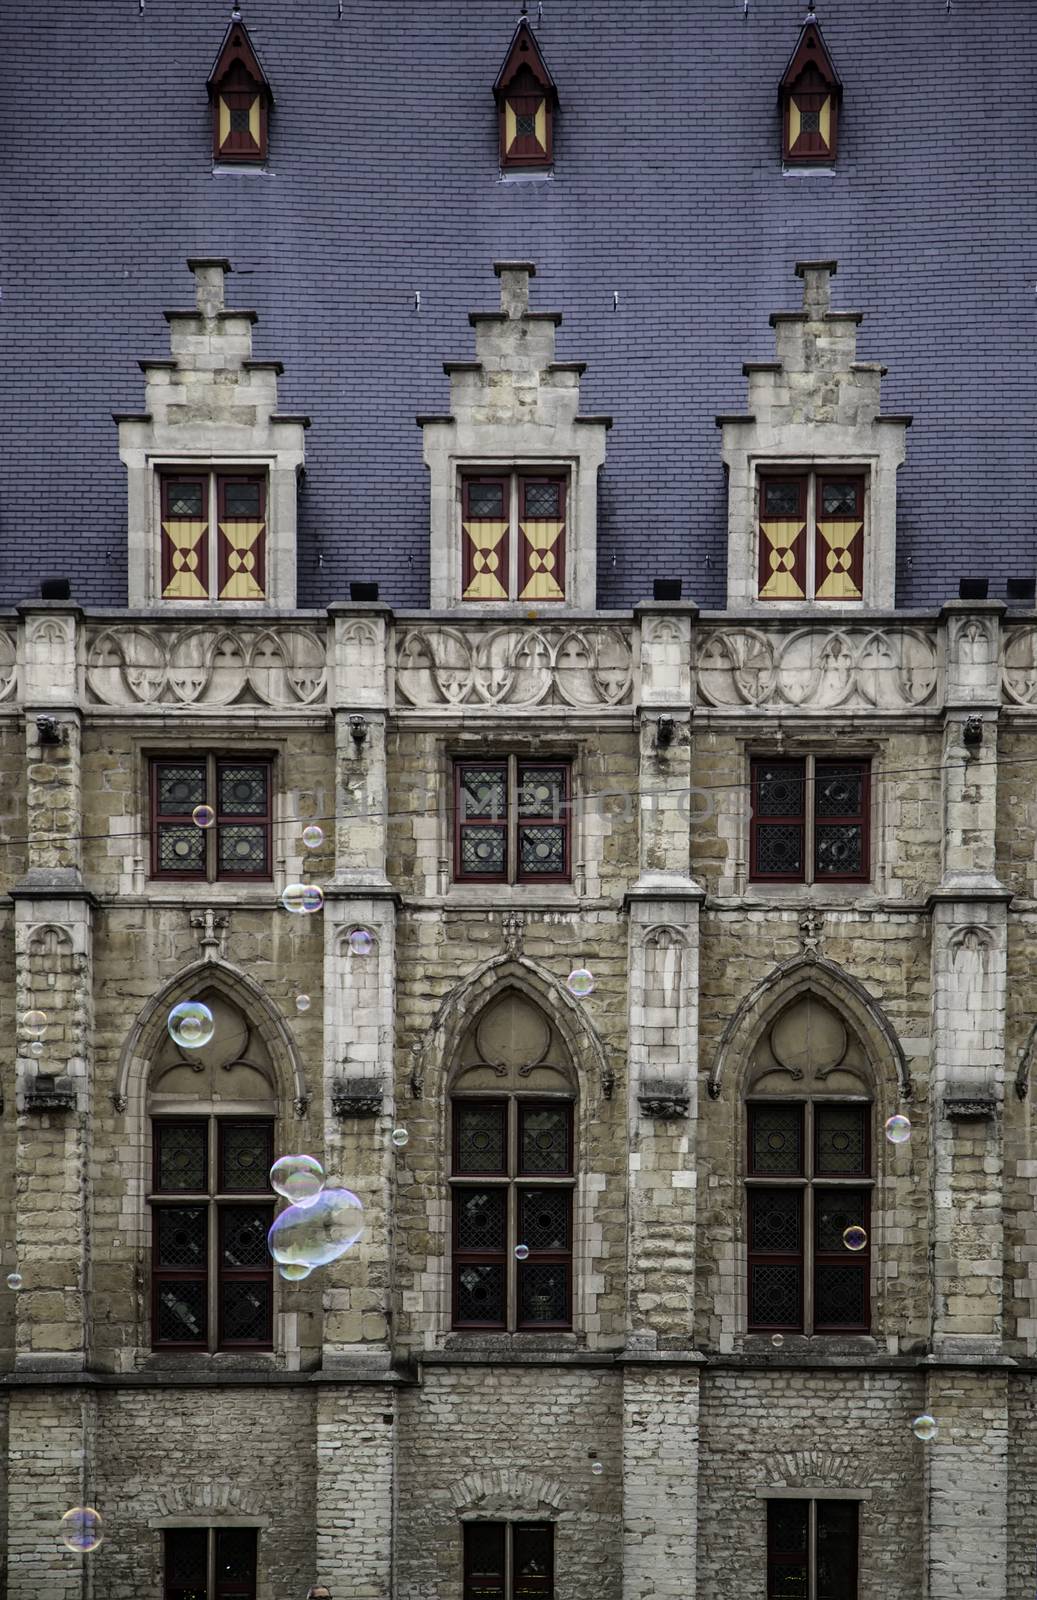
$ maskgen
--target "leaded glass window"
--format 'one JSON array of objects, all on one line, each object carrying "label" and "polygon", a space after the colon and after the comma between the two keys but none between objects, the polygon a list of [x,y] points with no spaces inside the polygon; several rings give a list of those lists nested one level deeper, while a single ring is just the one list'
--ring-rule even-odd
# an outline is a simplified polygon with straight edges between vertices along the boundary
[{"label": "leaded glass window", "polygon": [[[453,1102],[452,1166],[454,1326],[504,1329],[558,1329],[571,1327],[573,1157],[572,1153],[572,1104],[565,1101],[541,1101],[516,1097],[487,1100],[457,1096]],[[534,1186],[521,1180],[533,1174],[541,1180]]]},{"label": "leaded glass window", "polygon": [[870,874],[869,849],[870,770],[868,761],[806,758],[753,759],[751,771],[750,876],[755,881],[811,882],[816,881],[865,881]]},{"label": "leaded glass window", "polygon": [[870,1324],[870,1190],[870,1146],[870,1107],[862,1102],[832,1098],[794,1102],[783,1099],[756,1100],[748,1105],[747,1233],[748,1329],[816,1333],[867,1331]]},{"label": "leaded glass window", "polygon": [[265,1239],[275,1212],[268,1177],[272,1156],[273,1124],[266,1118],[170,1118],[153,1119],[152,1212],[152,1342],[156,1348],[209,1349],[270,1348],[272,1337],[272,1265]]},{"label": "leaded glass window", "polygon": [[767,1600],[858,1600],[858,1502],[851,1500],[790,1499],[778,1498],[767,1501]]},{"label": "leaded glass window", "polygon": [[460,761],[455,764],[455,877],[462,881],[564,881],[570,877],[570,763],[523,761],[513,757],[483,763]]},{"label": "leaded glass window", "polygon": [[258,1529],[236,1528],[198,1528],[165,1530],[163,1538],[164,1600],[256,1600]]},{"label": "leaded glass window", "polygon": [[552,1600],[554,1593],[554,1559],[553,1526],[548,1523],[513,1523],[472,1521],[463,1523],[463,1600]]},{"label": "leaded glass window", "polygon": [[[157,758],[152,760],[152,870],[155,877],[206,879],[269,878],[271,874],[271,763],[269,759],[225,760],[209,755],[195,758]],[[208,805],[216,816],[212,825],[202,828],[194,818],[197,807]]]}]

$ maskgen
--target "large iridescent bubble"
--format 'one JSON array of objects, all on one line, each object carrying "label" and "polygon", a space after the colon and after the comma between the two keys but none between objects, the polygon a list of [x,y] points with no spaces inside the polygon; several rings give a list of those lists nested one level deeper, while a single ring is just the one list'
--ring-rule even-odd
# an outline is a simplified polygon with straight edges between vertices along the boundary
[{"label": "large iridescent bubble", "polygon": [[289,883],[282,892],[281,902],[285,909],[294,914],[310,914],[320,911],[324,904],[324,896],[322,888],[317,883]]},{"label": "large iridescent bubble", "polygon": [[270,1170],[270,1182],[273,1189],[296,1206],[306,1208],[314,1203],[323,1189],[326,1181],[323,1167],[316,1158],[303,1154],[283,1156],[274,1162]]},{"label": "large iridescent bubble", "polygon": [[357,1196],[347,1189],[324,1189],[310,1205],[290,1205],[275,1221],[268,1233],[268,1245],[275,1262],[288,1265],[323,1266],[343,1255],[359,1238],[363,1230],[363,1207]]},{"label": "large iridescent bubble", "polygon": [[98,1548],[103,1538],[103,1519],[97,1510],[88,1506],[78,1506],[70,1509],[61,1518],[61,1540],[67,1549],[78,1554],[89,1553]]},{"label": "large iridescent bubble", "polygon": [[182,1048],[197,1049],[209,1043],[213,1036],[215,1028],[213,1013],[203,1002],[188,999],[171,1008],[167,1021],[168,1032],[173,1041]]}]

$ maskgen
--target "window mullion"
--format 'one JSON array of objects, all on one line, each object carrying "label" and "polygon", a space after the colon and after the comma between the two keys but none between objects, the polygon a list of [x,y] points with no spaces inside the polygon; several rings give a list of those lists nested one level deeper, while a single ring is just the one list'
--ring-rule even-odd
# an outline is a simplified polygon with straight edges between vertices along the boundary
[{"label": "window mullion", "polygon": [[815,812],[816,800],[815,777],[815,757],[809,754],[805,757],[803,806],[804,816],[804,883],[813,884],[815,877]]},{"label": "window mullion", "polygon": [[817,1600],[817,1500],[811,1497],[808,1501],[808,1538],[807,1542],[808,1568],[808,1600]]},{"label": "window mullion", "polygon": [[510,495],[509,504],[509,523],[510,527],[508,589],[509,599],[516,599],[519,593],[520,555],[519,551],[520,535],[519,529],[520,515],[520,489],[518,473],[512,471],[508,477]]},{"label": "window mullion", "polygon": [[209,752],[206,757],[206,801],[212,808],[215,819],[214,825],[205,830],[206,850],[206,877],[209,882],[214,882],[217,876],[218,852],[218,838],[221,826],[217,771],[217,758],[215,752]]},{"label": "window mullion", "polygon": [[220,1340],[219,1300],[219,1209],[215,1197],[219,1191],[219,1157],[217,1120],[213,1117],[209,1119],[209,1199],[207,1207],[208,1223],[207,1301],[209,1325],[208,1345],[210,1352],[218,1351]]},{"label": "window mullion", "polygon": [[817,585],[816,580],[816,557],[817,539],[816,516],[816,491],[817,477],[815,472],[811,471],[807,475],[807,545],[805,565],[805,587],[807,598],[811,600],[815,597]]},{"label": "window mullion", "polygon": [[815,1164],[814,1155],[815,1145],[814,1110],[812,1102],[806,1101],[804,1109],[804,1168],[805,1180],[803,1192],[803,1317],[804,1333],[809,1336],[814,1333],[814,1180]]},{"label": "window mullion", "polygon": [[507,856],[508,870],[507,881],[513,885],[517,880],[518,866],[518,756],[513,753],[508,758],[506,794],[507,816]]}]

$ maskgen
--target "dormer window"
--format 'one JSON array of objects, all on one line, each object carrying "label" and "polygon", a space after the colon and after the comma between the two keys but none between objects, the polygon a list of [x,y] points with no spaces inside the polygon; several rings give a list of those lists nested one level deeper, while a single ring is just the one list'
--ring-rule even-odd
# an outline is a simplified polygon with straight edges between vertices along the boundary
[{"label": "dormer window", "polygon": [[534,469],[511,472],[465,473],[461,485],[462,600],[478,602],[507,601],[564,602],[566,591],[565,535],[567,475]]},{"label": "dormer window", "polygon": [[779,98],[782,115],[782,153],[787,165],[831,165],[836,159],[839,109],[842,87],[810,4],[809,12],[779,87]]},{"label": "dormer window", "polygon": [[166,600],[265,601],[266,484],[266,472],[205,471],[173,470],[161,474],[162,598]]},{"label": "dormer window", "polygon": [[759,476],[759,600],[764,601],[787,600],[822,600],[852,602],[863,600],[865,478],[862,472],[833,467],[811,471],[761,469]]},{"label": "dormer window", "polygon": [[268,112],[273,96],[244,23],[237,17],[233,17],[208,81],[212,112],[214,160],[221,164],[260,164],[266,161],[268,144]]},{"label": "dormer window", "polygon": [[520,19],[505,61],[494,88],[499,118],[500,164],[502,171],[550,169],[553,159],[553,118],[557,100],[557,91],[533,33],[525,19]]}]

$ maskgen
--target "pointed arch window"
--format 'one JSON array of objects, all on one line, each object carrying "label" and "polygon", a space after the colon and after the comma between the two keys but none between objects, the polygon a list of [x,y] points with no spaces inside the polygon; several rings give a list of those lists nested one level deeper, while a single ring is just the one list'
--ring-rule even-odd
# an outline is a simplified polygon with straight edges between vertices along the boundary
[{"label": "pointed arch window", "polygon": [[842,86],[811,6],[779,86],[779,100],[782,116],[782,151],[784,163],[791,165],[831,165],[836,159],[838,143],[838,123]]},{"label": "pointed arch window", "polygon": [[500,164],[502,171],[550,169],[553,161],[554,114],[557,103],[557,91],[535,36],[525,18],[519,21],[503,66],[494,87],[499,119]]},{"label": "pointed arch window", "polygon": [[268,117],[273,98],[270,86],[246,27],[239,16],[233,16],[207,82],[212,109],[212,144],[214,160],[222,164],[256,165],[266,161],[268,150]]}]

